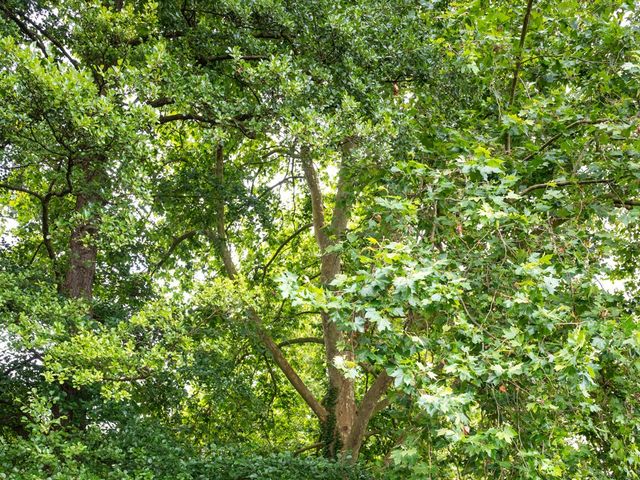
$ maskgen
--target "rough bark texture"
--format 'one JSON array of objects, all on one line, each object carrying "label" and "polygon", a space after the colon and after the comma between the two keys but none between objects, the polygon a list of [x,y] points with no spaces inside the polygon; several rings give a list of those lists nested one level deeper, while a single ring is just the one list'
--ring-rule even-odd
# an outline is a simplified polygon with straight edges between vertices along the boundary
[{"label": "rough bark texture", "polygon": [[[328,420],[325,426],[325,453],[332,458],[350,456],[352,462],[356,461],[365,438],[367,425],[377,410],[378,401],[386,391],[391,380],[385,371],[381,372],[363,398],[359,406],[356,402],[354,381],[344,376],[342,372],[335,367],[335,356],[341,356],[348,361],[354,361],[353,349],[339,350],[338,345],[345,344],[354,346],[357,339],[340,331],[327,314],[323,312],[322,319],[329,385],[328,404]],[[327,287],[341,271],[340,255],[336,252],[325,252],[328,248],[340,241],[345,233],[354,199],[355,186],[351,184],[348,174],[348,165],[347,160],[354,145],[353,139],[347,139],[343,149],[343,163],[340,169],[334,207],[330,224],[326,223],[322,193],[316,170],[308,149],[302,149],[301,153],[302,167],[310,193],[315,237],[321,252],[321,283]]]},{"label": "rough bark texture", "polygon": [[[351,433],[357,410],[355,398],[354,381],[344,376],[335,366],[335,358],[340,355],[348,361],[353,361],[352,351],[339,351],[338,344],[346,339],[326,313],[322,313],[322,319],[329,386],[329,409],[330,425],[324,427],[334,430],[325,434],[326,452],[330,457],[336,457],[343,452]],[[302,165],[311,198],[315,238],[321,252],[321,283],[327,287],[341,270],[341,261],[337,252],[326,253],[327,248],[336,243],[344,232],[347,224],[350,207],[350,195],[346,193],[344,167],[340,172],[336,202],[330,225],[326,225],[323,201],[319,180],[308,150],[302,149]]]},{"label": "rough bark texture", "polygon": [[[90,223],[83,223],[73,229],[70,240],[70,262],[64,281],[63,290],[66,295],[71,298],[82,298],[86,300],[92,300],[93,284],[95,275],[97,255],[97,247],[93,241],[96,231],[95,226]],[[76,210],[81,210],[88,202],[84,196],[78,195],[76,203]]]},{"label": "rough bark texture", "polygon": [[[80,222],[71,231],[69,243],[69,263],[61,287],[61,292],[70,299],[81,299],[92,302],[98,250],[96,242],[98,215],[93,211],[88,220]],[[79,166],[82,172],[83,184],[77,191],[74,212],[80,213],[87,209],[91,210],[103,203],[97,185],[99,165],[104,162],[104,158],[99,157],[83,161]],[[79,389],[66,382],[61,387],[69,407],[62,409],[56,404],[52,412],[55,417],[63,417],[62,425],[73,424],[82,429],[87,428],[87,413],[83,406],[88,392]]]},{"label": "rough bark texture", "polygon": [[[68,298],[91,300],[93,293],[93,286],[95,275],[98,249],[95,241],[97,232],[96,224],[98,219],[94,212],[88,220],[80,223],[74,227],[71,233],[69,247],[69,265],[65,275],[62,291]],[[82,171],[84,183],[76,195],[75,213],[79,213],[86,209],[90,209],[101,200],[95,184],[97,179],[96,167],[90,160],[86,160],[79,165]],[[94,162],[99,163],[104,159],[96,158]]]},{"label": "rough bark texture", "polygon": [[364,396],[360,404],[349,435],[344,446],[344,450],[350,453],[353,461],[357,460],[360,450],[366,435],[366,430],[370,420],[374,414],[378,411],[379,400],[384,394],[391,383],[392,378],[383,370],[376,378],[373,384]]}]

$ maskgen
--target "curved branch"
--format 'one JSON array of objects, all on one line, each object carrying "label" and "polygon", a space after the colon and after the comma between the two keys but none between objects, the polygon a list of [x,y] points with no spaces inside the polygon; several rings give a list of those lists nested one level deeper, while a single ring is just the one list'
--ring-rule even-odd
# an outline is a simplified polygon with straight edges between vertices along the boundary
[{"label": "curved branch", "polygon": [[14,186],[6,183],[0,182],[0,188],[2,188],[13,191],[21,192],[33,196],[42,202],[43,200],[44,202],[44,196],[36,192],[30,190],[25,187],[19,186]]},{"label": "curved branch", "polygon": [[28,22],[42,35],[57,48],[60,53],[70,62],[75,69],[79,70],[80,68],[79,64],[56,38],[51,35],[45,30],[38,26],[37,24],[27,17],[25,17],[26,21]]},{"label": "curved branch", "polygon": [[[537,150],[531,153],[522,159],[523,162],[527,162],[536,156],[544,151],[553,144],[565,134],[565,131],[557,134],[552,137],[547,141]],[[577,120],[566,126],[567,131],[577,126],[589,124],[590,125],[606,122],[609,119],[605,119],[589,120],[583,119],[581,120]]]},{"label": "curved branch", "polygon": [[4,183],[0,183],[0,187],[12,191],[21,192],[37,198],[39,200],[41,207],[41,231],[43,239],[43,243],[46,249],[48,257],[55,262],[55,253],[50,239],[49,228],[49,200],[51,199],[52,193],[50,192],[43,196],[42,194],[33,191],[21,186],[15,186]]},{"label": "curved branch", "polygon": [[276,251],[265,265],[263,269],[262,281],[264,281],[267,272],[270,266],[275,260],[279,254],[286,246],[289,243],[304,231],[313,226],[313,223],[308,223],[298,228],[296,231],[295,231],[280,245]]},{"label": "curved branch", "polygon": [[311,343],[324,345],[324,339],[320,337],[299,337],[301,338],[296,338],[283,341],[278,344],[278,348],[281,348],[285,346]]},{"label": "curved branch", "polygon": [[42,41],[36,33],[30,30],[26,23],[21,20],[16,15],[3,5],[0,5],[0,9],[4,12],[6,17],[13,21],[22,33],[34,42],[35,42],[38,48],[43,54],[45,58],[48,58],[46,47]]},{"label": "curved branch", "polygon": [[519,195],[526,195],[536,190],[541,189],[558,187],[571,186],[581,185],[600,184],[608,184],[613,182],[613,180],[605,179],[590,179],[592,180],[572,181],[561,181],[555,182],[551,181],[546,183],[536,184],[530,186],[519,192]]},{"label": "curved branch", "polygon": [[169,259],[171,255],[182,242],[186,240],[190,239],[197,235],[199,231],[194,229],[186,232],[180,236],[174,237],[170,246],[167,251],[159,261],[155,265],[149,272],[149,275],[153,276],[162,265]]}]

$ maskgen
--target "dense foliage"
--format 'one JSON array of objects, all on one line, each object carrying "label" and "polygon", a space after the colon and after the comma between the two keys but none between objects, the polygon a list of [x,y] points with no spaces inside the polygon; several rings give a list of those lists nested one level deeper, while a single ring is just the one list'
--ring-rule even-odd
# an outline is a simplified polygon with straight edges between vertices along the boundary
[{"label": "dense foliage", "polygon": [[631,479],[640,477],[640,322],[637,298],[640,229],[640,5],[624,0],[423,1],[129,0],[0,0],[0,343],[0,478],[228,479],[271,478]]}]

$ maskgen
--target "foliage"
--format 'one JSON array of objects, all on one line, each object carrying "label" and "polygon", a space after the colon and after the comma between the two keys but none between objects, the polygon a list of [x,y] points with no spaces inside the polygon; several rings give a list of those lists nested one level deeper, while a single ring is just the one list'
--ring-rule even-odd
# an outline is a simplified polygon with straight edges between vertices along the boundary
[{"label": "foliage", "polygon": [[0,340],[0,477],[9,478],[363,478],[639,478],[640,426],[638,280],[640,180],[640,21],[637,1],[430,1],[281,1],[10,0],[0,3]]}]

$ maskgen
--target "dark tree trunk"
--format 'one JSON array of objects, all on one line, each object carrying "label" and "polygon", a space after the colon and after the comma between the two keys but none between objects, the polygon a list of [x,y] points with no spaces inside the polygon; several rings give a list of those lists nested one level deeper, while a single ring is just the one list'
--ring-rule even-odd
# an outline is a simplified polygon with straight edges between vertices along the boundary
[{"label": "dark tree trunk", "polygon": [[90,214],[88,220],[83,221],[74,227],[71,233],[69,245],[69,264],[62,288],[63,293],[70,298],[91,301],[93,296],[93,287],[95,275],[98,249],[96,243],[98,215],[95,208],[103,203],[99,193],[97,184],[99,164],[103,163],[104,158],[98,157],[92,161],[86,160],[80,164],[83,175],[83,184],[77,193],[76,198],[75,213],[81,213],[88,208]]}]

